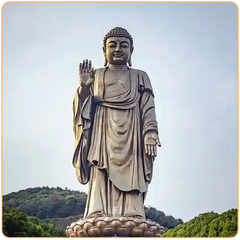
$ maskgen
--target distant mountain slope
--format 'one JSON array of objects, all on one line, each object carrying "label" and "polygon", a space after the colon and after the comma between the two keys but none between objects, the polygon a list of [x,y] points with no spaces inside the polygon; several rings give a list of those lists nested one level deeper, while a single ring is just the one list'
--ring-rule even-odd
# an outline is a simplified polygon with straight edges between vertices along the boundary
[{"label": "distant mountain slope", "polygon": [[200,215],[185,223],[177,226],[173,229],[167,231],[162,237],[232,237],[237,234],[238,222],[238,214],[237,209],[231,209],[231,210],[224,212],[220,214],[212,212],[200,214]]},{"label": "distant mountain slope", "polygon": [[37,187],[35,188],[30,188],[16,192],[13,192],[4,196],[3,197],[3,205],[10,208],[16,208],[30,216],[35,216],[41,219],[45,219],[57,217],[62,218],[82,214],[85,208],[87,195],[83,192],[73,191],[67,189],[63,190],[62,188]]},{"label": "distant mountain slope", "polygon": [[[4,196],[3,197],[3,203],[4,207],[12,208],[16,208],[30,216],[35,216],[41,219],[48,220],[52,222],[59,226],[63,227],[67,226],[70,218],[76,218],[73,216],[83,215],[86,204],[87,195],[83,192],[68,190],[67,188],[64,190],[58,187],[56,188],[42,187],[37,187],[33,188],[30,188],[16,192],[13,192]],[[171,229],[178,225],[183,223],[182,219],[176,219],[172,216],[166,216],[163,212],[156,209],[152,207],[145,208],[146,217],[152,220],[157,222],[161,225],[169,229]]]}]

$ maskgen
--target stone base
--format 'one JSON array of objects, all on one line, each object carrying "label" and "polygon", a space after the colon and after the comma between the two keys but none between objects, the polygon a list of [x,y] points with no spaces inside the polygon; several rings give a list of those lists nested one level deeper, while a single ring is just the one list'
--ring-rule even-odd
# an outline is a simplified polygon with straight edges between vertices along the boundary
[{"label": "stone base", "polygon": [[121,216],[119,217],[98,217],[82,219],[78,221],[73,223],[66,228],[66,232],[69,237],[160,237],[165,232],[164,227],[160,226],[158,223],[138,217],[129,217]]}]

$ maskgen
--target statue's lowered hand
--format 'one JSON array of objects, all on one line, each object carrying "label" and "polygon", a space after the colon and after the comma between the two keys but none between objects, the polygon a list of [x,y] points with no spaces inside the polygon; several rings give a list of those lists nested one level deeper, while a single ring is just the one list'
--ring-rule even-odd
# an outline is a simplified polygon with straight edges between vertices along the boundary
[{"label": "statue's lowered hand", "polygon": [[80,63],[79,66],[79,82],[81,87],[88,87],[88,88],[92,85],[94,81],[94,77],[95,71],[93,67],[92,66],[91,60],[88,61],[87,59],[82,61],[84,62],[82,63]]},{"label": "statue's lowered hand", "polygon": [[157,146],[161,147],[161,144],[158,136],[156,132],[150,132],[152,131],[148,132],[147,132],[144,137],[144,141],[145,153],[150,156],[155,157],[157,156]]}]

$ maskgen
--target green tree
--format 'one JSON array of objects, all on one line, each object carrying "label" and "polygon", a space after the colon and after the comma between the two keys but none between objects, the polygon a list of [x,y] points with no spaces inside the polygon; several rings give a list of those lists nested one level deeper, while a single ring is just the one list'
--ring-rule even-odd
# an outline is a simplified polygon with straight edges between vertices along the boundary
[{"label": "green tree", "polygon": [[52,224],[45,223],[36,217],[30,217],[25,214],[17,209],[11,209],[4,208],[3,211],[3,232],[5,236],[12,237],[64,237],[66,236],[64,231],[56,227]]},{"label": "green tree", "polygon": [[162,237],[232,237],[236,235],[238,222],[237,215],[237,209],[231,209],[231,210],[224,212],[220,214],[212,212],[200,214],[199,216],[194,218],[188,222],[179,225],[173,229],[168,230]]}]

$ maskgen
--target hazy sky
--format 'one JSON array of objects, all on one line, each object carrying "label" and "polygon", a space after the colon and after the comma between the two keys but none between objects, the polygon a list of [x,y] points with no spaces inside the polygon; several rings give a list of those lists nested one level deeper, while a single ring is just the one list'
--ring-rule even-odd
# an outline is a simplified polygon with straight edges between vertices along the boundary
[{"label": "hazy sky", "polygon": [[158,156],[155,161],[153,181],[150,186],[145,205],[153,206],[167,214],[186,221],[201,213],[211,211],[221,212],[237,207],[237,7],[232,3],[7,3],[3,8],[3,194],[35,186],[64,187],[74,190],[87,191],[87,187],[78,183],[72,163],[74,140],[72,121],[72,101],[78,84],[78,64],[85,58],[91,59],[95,68],[103,67],[102,41],[105,34],[114,27],[119,26],[126,28],[133,37],[135,50],[132,57],[133,67],[147,72],[154,88],[157,117],[162,148],[158,149]]}]

